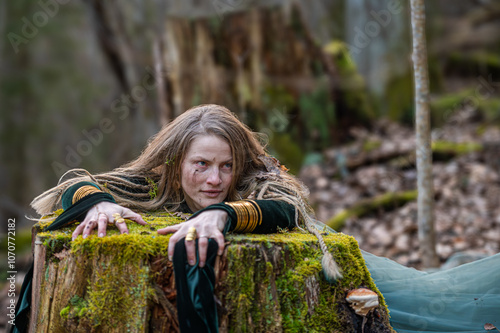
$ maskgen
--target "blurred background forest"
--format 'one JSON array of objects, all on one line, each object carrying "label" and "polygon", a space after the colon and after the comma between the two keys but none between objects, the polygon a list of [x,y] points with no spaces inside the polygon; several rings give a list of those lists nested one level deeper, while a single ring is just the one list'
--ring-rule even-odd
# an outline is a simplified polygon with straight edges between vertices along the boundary
[{"label": "blurred background forest", "polygon": [[[255,130],[267,134],[270,152],[311,187],[311,201],[320,220],[357,237],[362,248],[418,268],[419,261],[416,240],[416,211],[413,122],[414,117],[409,2],[396,0],[265,0],[140,0],[120,1],[78,0],[18,0],[0,2],[0,127],[0,188],[1,237],[5,237],[7,218],[16,218],[19,245],[23,229],[33,225],[24,215],[34,215],[28,204],[36,195],[55,185],[62,174],[72,168],[84,168],[94,173],[115,168],[137,156],[151,135],[157,132],[161,126],[193,105],[212,102],[227,106]],[[435,160],[436,212],[439,256],[443,262],[456,252],[472,250],[482,256],[500,251],[499,169],[500,119],[500,2],[491,0],[435,0],[426,2],[431,102]]]}]

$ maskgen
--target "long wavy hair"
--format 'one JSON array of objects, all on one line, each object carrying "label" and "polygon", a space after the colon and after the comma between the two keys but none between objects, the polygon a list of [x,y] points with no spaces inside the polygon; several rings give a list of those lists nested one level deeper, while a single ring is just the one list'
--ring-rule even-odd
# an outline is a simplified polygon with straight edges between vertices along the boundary
[{"label": "long wavy hair", "polygon": [[[274,158],[266,154],[263,143],[259,139],[259,135],[253,132],[226,108],[218,105],[201,105],[188,110],[174,120],[153,137],[137,159],[110,172],[94,175],[82,169],[71,170],[61,177],[58,185],[34,199],[31,205],[41,215],[50,214],[58,205],[65,190],[72,185],[83,180],[92,181],[100,186],[102,190],[111,193],[119,205],[142,211],[166,209],[170,211],[178,211],[184,199],[184,193],[181,187],[181,166],[186,152],[195,138],[204,135],[215,135],[226,141],[231,147],[233,162],[233,178],[226,200],[233,201],[247,198],[280,200],[293,205],[296,209],[296,227],[302,225],[317,237],[323,254],[322,265],[327,279],[331,281],[342,277],[341,271],[327,247],[312,218],[312,210],[306,199],[308,192],[307,188],[293,176]],[[71,179],[63,180],[71,174]]]},{"label": "long wavy hair", "polygon": [[248,198],[272,198],[288,202],[299,208],[302,214],[310,213],[311,209],[306,202],[307,190],[296,178],[286,172],[278,161],[266,154],[262,137],[257,133],[253,132],[225,107],[217,105],[210,104],[193,107],[162,128],[156,135],[152,137],[143,152],[134,160],[110,172],[93,175],[82,169],[75,169],[62,176],[59,185],[43,193],[32,201],[31,206],[41,215],[49,214],[58,207],[62,193],[70,186],[80,181],[86,180],[96,182],[103,190],[112,194],[119,205],[143,211],[158,210],[164,208],[170,211],[178,210],[180,205],[184,200],[184,193],[181,188],[181,164],[190,145],[196,137],[207,135],[214,135],[226,141],[231,148],[233,163],[233,180],[230,186],[226,200],[233,201]]}]

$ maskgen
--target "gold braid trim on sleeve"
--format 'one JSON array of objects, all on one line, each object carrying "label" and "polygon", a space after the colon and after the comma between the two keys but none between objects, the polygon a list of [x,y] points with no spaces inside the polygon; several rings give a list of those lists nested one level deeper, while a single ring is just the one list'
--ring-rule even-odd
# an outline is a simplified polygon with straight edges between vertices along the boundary
[{"label": "gold braid trim on sleeve", "polygon": [[256,227],[262,223],[262,212],[260,208],[256,202],[252,200],[240,200],[242,201],[230,202],[224,202],[226,204],[234,209],[237,217],[236,227],[233,231],[235,232],[248,233],[253,231]]},{"label": "gold braid trim on sleeve", "polygon": [[95,187],[90,185],[86,185],[81,187],[74,193],[72,200],[72,204],[74,204],[86,196],[95,193],[102,192],[102,191]]}]

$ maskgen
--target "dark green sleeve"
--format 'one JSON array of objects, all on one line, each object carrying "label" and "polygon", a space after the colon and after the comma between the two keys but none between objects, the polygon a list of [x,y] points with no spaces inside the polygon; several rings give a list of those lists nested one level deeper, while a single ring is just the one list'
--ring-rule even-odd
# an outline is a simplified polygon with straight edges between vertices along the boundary
[{"label": "dark green sleeve", "polygon": [[[152,199],[148,193],[150,185],[147,179],[143,177],[123,177],[124,181],[124,184],[114,184],[115,189],[119,191],[123,191],[125,193],[138,193],[146,195],[144,198],[139,198],[138,200],[144,201]],[[101,189],[97,184],[87,181],[82,181],[75,184],[70,187],[63,193],[61,201],[63,209],[67,209],[74,203],[73,201],[75,193],[83,186],[92,186],[99,190]],[[127,185],[127,182],[139,186],[133,187]],[[148,189],[145,189],[146,186]]]},{"label": "dark green sleeve", "polygon": [[[82,221],[89,209],[99,202],[111,202],[116,203],[113,197],[109,194],[101,191],[99,187],[95,184],[90,182],[80,182],[73,185],[64,192],[61,199],[64,212],[56,218],[53,223],[48,226],[45,230],[49,231],[58,229],[67,226],[76,221]],[[80,197],[74,202],[76,192],[84,186],[91,186],[97,189],[88,194]]]},{"label": "dark green sleeve", "polygon": [[[94,183],[86,181],[82,181],[75,184],[68,188],[63,194],[61,200],[63,209],[66,210],[74,204],[73,202],[73,198],[75,194],[78,190],[84,186],[91,186],[96,188],[96,190],[101,191],[99,187],[99,186]],[[77,204],[77,202],[74,203]]]},{"label": "dark green sleeve", "polygon": [[[71,224],[75,221],[79,221],[83,220],[88,210],[97,203],[105,201],[112,202],[116,202],[110,194],[102,192],[96,184],[89,182],[80,182],[73,185],[64,192],[61,199],[64,212],[60,215],[49,225],[45,228],[45,232],[59,229],[67,226]],[[29,324],[29,315],[31,308],[32,280],[33,276],[33,262],[31,267],[24,280],[16,307],[16,325],[12,326],[11,332],[15,333],[20,332],[26,332]],[[74,203],[72,202],[76,192],[84,186],[92,186],[97,189],[89,192],[88,195],[83,196],[83,192],[80,199]]]},{"label": "dark green sleeve", "polygon": [[[198,239],[195,240],[197,262],[194,266],[188,265],[185,241],[182,239],[176,243],[173,260],[175,281],[177,293],[177,305],[179,324],[182,332],[218,332],[218,324],[217,307],[213,296],[215,281],[214,265],[217,254],[218,246],[214,239],[208,239],[207,260],[204,267],[199,267]],[[271,200],[243,200],[230,203],[222,203],[211,205],[193,214],[191,218],[196,216],[206,210],[221,209],[228,213],[228,222],[225,227],[224,234],[229,230],[237,232],[241,229],[253,229],[245,232],[262,233],[274,233],[280,228],[292,229],[295,225],[295,207],[284,202]],[[245,223],[241,223],[238,218],[243,219]],[[249,212],[246,217],[244,212]],[[253,217],[247,221],[247,217]]]},{"label": "dark green sleeve", "polygon": [[[191,218],[206,210],[221,209],[228,213],[228,223],[226,227],[226,231],[260,233],[260,234],[269,233],[274,233],[278,231],[278,229],[293,229],[295,226],[295,207],[288,203],[276,200],[241,200],[243,201],[232,202],[228,202],[211,205],[195,213]],[[257,209],[256,220],[250,221],[248,227],[242,226],[243,221],[241,219],[242,214],[237,214],[238,207],[233,204],[243,202],[251,204]]]}]

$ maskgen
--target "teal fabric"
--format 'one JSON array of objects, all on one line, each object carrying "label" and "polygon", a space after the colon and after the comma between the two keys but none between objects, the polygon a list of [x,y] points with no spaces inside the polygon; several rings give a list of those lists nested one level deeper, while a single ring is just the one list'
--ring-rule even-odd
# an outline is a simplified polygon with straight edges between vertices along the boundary
[{"label": "teal fabric", "polygon": [[490,323],[500,328],[500,253],[496,255],[450,269],[431,273],[422,272],[401,265],[386,258],[382,258],[366,252],[362,252],[367,266],[377,286],[383,295],[389,308],[392,326],[399,333],[432,332],[450,333],[448,332],[474,333],[485,332],[483,324]]},{"label": "teal fabric", "polygon": [[[438,333],[473,333],[486,332],[483,324],[490,323],[500,328],[500,254],[449,269],[428,273],[401,265],[389,259],[376,256],[365,251],[361,251],[374,282],[384,297],[389,309],[391,325],[399,333],[433,332]],[[317,228],[323,231],[336,232],[318,221]]]}]

